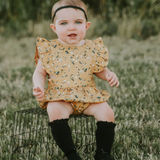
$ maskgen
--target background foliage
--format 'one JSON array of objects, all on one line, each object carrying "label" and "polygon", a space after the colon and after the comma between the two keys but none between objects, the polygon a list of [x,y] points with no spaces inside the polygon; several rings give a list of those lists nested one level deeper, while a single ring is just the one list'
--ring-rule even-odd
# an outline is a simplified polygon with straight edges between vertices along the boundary
[{"label": "background foliage", "polygon": [[[112,35],[116,34],[128,37],[140,39],[145,39],[150,36],[158,34],[160,30],[160,0],[98,0],[100,1],[94,0],[84,0],[90,10],[95,15],[100,19],[99,25],[105,24],[106,27],[100,32],[97,32],[101,35]],[[13,33],[18,32],[21,30],[27,29],[29,20],[33,22],[33,24],[37,23],[41,23],[45,20],[51,20],[51,9],[53,5],[58,0],[29,0],[25,1],[13,0],[0,0],[0,23],[2,27],[0,29],[0,33],[4,34],[7,29],[7,31],[12,31]],[[122,29],[117,26],[120,25],[124,26],[124,22],[125,24],[124,30],[131,25],[135,27],[136,25],[136,30],[130,30],[130,35],[122,33]],[[132,18],[132,23],[127,23],[128,20],[129,22]],[[97,28],[94,29],[97,30]],[[137,23],[138,20],[138,25]]]}]

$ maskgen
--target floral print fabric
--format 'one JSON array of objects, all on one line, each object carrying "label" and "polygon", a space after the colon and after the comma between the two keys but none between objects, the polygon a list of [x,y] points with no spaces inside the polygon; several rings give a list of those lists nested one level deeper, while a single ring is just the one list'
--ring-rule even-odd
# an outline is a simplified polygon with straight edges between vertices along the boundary
[{"label": "floral print fabric", "polygon": [[[37,64],[39,59],[41,60],[43,68],[49,75],[49,79],[47,80],[48,86],[45,90],[45,99],[39,103],[40,107],[46,109],[48,101],[57,101],[62,100],[67,102],[88,103],[98,103],[106,101],[109,99],[110,95],[107,91],[103,90],[97,90],[94,79],[93,73],[101,72],[108,64],[108,51],[106,47],[105,47],[101,38],[99,38],[93,41],[89,40],[85,40],[85,43],[81,46],[65,46],[64,44],[60,43],[58,39],[56,39],[49,41],[43,38],[39,37],[37,39],[37,43],[35,57],[35,63]],[[51,78],[55,76],[57,78]]]}]

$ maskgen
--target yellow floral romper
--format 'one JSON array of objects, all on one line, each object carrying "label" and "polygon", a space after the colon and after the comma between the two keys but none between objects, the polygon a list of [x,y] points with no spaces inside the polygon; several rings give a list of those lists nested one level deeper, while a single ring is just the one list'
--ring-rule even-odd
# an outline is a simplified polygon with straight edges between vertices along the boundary
[{"label": "yellow floral romper", "polygon": [[48,87],[45,90],[45,97],[43,101],[39,101],[40,108],[46,109],[48,102],[53,101],[58,101],[62,100],[66,102],[70,102],[73,108],[73,114],[81,114],[90,104],[95,103],[99,103],[107,101],[111,95],[107,91],[103,90],[98,90],[95,85],[93,74],[94,73],[100,72],[107,66],[108,62],[108,51],[106,47],[105,47],[101,38],[99,38],[93,41],[86,39],[84,44],[81,46],[67,46],[61,43],[60,43],[58,39],[51,40],[49,41],[43,38],[39,37],[37,39],[36,51],[35,56],[35,60],[36,66],[39,58],[41,60],[42,64],[44,70],[48,73],[49,77],[56,76],[56,78],[48,79],[47,80]]}]

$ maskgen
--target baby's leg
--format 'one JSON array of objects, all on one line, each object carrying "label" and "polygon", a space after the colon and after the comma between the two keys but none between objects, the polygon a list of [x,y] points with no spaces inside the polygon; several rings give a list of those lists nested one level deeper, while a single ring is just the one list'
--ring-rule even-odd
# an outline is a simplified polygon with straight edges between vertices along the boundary
[{"label": "baby's leg", "polygon": [[69,159],[67,160],[81,160],[81,159],[77,153],[75,147],[74,143],[73,142],[70,128],[68,124],[68,121],[69,117],[73,112],[73,110],[70,104],[66,102],[60,101],[56,101],[58,102],[49,102],[48,107],[47,105],[47,110],[49,117],[50,121],[49,124],[51,127],[52,135],[60,149],[64,152],[65,156]]},{"label": "baby's leg", "polygon": [[51,121],[59,119],[62,119],[69,118],[69,117],[73,112],[73,110],[71,104],[63,101],[57,101],[55,102],[49,102],[47,107],[47,111],[49,116],[49,120]]},{"label": "baby's leg", "polygon": [[95,118],[98,122],[97,121],[96,139],[96,149],[95,160],[111,160],[110,152],[114,141],[114,129],[116,125],[112,122],[114,122],[114,113],[112,109],[109,106],[107,102],[102,102],[104,103],[95,104],[91,104],[83,113],[87,115],[91,115],[95,117]]},{"label": "baby's leg", "polygon": [[114,113],[112,109],[110,107],[107,102],[101,102],[103,103],[98,103],[92,104],[86,109],[84,110],[83,114],[90,115],[94,116],[97,121],[103,121],[114,122]]}]

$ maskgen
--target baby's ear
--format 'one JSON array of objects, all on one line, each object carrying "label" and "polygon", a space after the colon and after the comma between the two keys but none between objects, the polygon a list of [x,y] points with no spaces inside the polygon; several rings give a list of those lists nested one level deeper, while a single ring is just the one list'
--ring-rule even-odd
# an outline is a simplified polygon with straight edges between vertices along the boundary
[{"label": "baby's ear", "polygon": [[51,22],[50,26],[52,30],[56,33],[56,28],[54,24],[52,23]]},{"label": "baby's ear", "polygon": [[90,28],[91,22],[87,22],[86,25],[86,30],[88,30],[89,26]]}]

